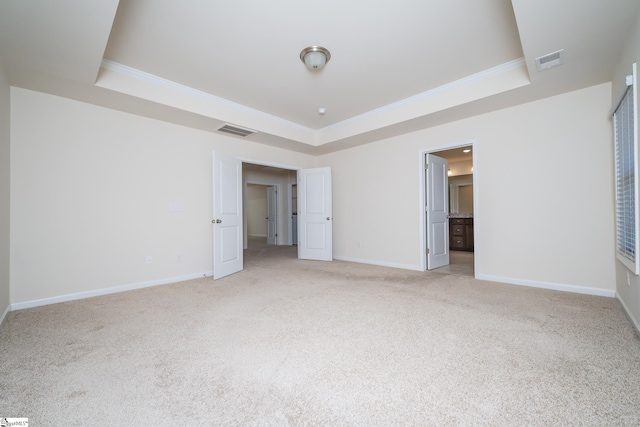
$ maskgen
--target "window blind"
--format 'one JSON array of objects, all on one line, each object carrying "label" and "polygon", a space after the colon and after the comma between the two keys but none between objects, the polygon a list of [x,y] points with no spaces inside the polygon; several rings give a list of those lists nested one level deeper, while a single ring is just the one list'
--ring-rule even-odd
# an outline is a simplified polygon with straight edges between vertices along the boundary
[{"label": "window blind", "polygon": [[636,118],[635,109],[634,89],[632,85],[627,87],[626,91],[614,113],[615,151],[616,186],[616,217],[617,239],[617,257],[636,274],[639,274],[637,225],[638,203],[637,156]]}]

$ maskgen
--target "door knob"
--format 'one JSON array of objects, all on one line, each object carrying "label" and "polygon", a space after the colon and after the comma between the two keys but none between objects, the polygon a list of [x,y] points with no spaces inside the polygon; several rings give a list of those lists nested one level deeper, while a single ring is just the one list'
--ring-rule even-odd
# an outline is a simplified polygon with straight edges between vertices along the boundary
[{"label": "door knob", "polygon": [[222,220],[218,219],[217,218],[216,223],[220,224],[218,223],[222,223]]},{"label": "door knob", "polygon": [[326,217],[326,220],[330,220],[330,217]]}]

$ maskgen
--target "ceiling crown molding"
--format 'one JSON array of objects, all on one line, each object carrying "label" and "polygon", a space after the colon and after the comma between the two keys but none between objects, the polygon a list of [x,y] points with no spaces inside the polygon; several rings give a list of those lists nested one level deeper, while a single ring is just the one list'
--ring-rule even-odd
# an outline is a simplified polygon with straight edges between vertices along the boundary
[{"label": "ceiling crown molding", "polygon": [[180,84],[110,60],[103,59],[99,76],[96,82],[97,86],[156,102],[202,115],[224,122],[229,122],[249,127],[303,143],[314,145],[315,138],[313,129],[298,124],[284,119],[211,94],[185,85]]},{"label": "ceiling crown molding", "polygon": [[362,133],[403,122],[440,111],[482,98],[530,84],[525,58],[522,57],[511,61],[401,100],[318,130],[318,146],[356,135],[353,131],[355,126],[359,129],[357,133]]}]

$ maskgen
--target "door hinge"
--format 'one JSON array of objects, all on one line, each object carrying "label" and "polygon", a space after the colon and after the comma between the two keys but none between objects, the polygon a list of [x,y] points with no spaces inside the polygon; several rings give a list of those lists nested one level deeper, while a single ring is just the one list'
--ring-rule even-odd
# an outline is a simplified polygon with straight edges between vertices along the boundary
[{"label": "door hinge", "polygon": [[428,247],[426,250],[427,255],[428,254],[430,253],[430,249]]}]

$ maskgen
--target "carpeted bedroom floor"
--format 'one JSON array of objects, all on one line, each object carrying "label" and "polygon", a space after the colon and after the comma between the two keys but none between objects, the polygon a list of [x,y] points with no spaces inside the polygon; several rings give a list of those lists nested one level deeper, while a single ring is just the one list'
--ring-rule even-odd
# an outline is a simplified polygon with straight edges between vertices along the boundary
[{"label": "carpeted bedroom floor", "polygon": [[0,327],[0,417],[28,417],[31,425],[91,426],[96,425],[299,426],[361,426],[533,425],[640,426],[640,340],[616,299],[558,292],[480,281],[461,275],[417,272],[337,261],[331,263],[295,260],[295,247],[269,247],[253,242],[245,256],[245,270],[218,281],[208,278],[12,312]]}]

